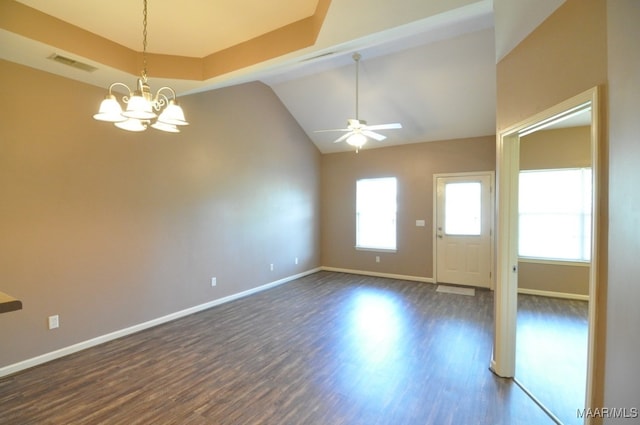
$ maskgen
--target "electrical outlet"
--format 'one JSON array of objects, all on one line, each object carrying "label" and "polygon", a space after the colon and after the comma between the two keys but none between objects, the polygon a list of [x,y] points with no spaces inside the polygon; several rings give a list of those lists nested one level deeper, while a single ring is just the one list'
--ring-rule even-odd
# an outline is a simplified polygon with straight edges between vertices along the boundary
[{"label": "electrical outlet", "polygon": [[58,315],[48,316],[48,326],[49,330],[54,329],[59,327],[59,317]]},{"label": "electrical outlet", "polygon": [[274,264],[270,264],[270,271],[274,271]]},{"label": "electrical outlet", "polygon": [[216,277],[212,277],[211,280],[211,286],[214,287],[217,285],[217,279]]},{"label": "electrical outlet", "polygon": [[380,256],[376,256],[375,259],[376,263],[380,263]]}]

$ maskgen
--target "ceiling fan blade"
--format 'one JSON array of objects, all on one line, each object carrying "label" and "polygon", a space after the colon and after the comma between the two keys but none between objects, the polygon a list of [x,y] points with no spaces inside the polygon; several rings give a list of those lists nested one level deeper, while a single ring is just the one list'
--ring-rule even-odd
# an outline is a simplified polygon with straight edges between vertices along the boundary
[{"label": "ceiling fan blade", "polygon": [[395,129],[399,129],[403,126],[399,123],[391,123],[389,124],[370,125],[366,126],[367,131],[368,130],[382,130]]},{"label": "ceiling fan blade", "polygon": [[350,133],[347,133],[342,136],[334,141],[333,143],[337,143],[341,142],[345,140],[354,133],[352,132],[348,132]]},{"label": "ceiling fan blade", "polygon": [[327,132],[339,132],[337,131],[344,132],[352,131],[349,129],[327,129],[323,130],[315,130],[314,133]]},{"label": "ceiling fan blade", "polygon": [[367,130],[361,132],[363,134],[368,137],[369,137],[378,141],[382,141],[386,139],[387,137],[383,135]]}]

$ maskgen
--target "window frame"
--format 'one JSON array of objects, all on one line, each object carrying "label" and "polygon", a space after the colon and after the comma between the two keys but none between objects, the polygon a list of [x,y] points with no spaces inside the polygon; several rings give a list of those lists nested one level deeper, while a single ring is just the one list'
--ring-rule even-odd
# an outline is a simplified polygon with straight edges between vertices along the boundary
[{"label": "window frame", "polygon": [[[582,203],[579,226],[580,232],[580,258],[569,258],[552,256],[528,255],[524,255],[520,253],[520,245],[522,238],[520,227],[522,213],[519,199],[518,203],[518,234],[518,257],[519,261],[534,263],[565,264],[577,264],[590,265],[592,260],[591,253],[592,226],[585,227],[586,219],[591,224],[593,220],[593,199],[591,199],[586,210],[584,207],[586,203]],[[589,193],[592,193],[593,181],[593,168],[589,166],[585,167],[575,167],[544,169],[534,169],[520,170],[518,174],[519,181],[523,173],[535,173],[571,171],[589,172],[588,180],[582,177],[582,184],[589,180]],[[584,184],[579,190],[585,191]],[[589,258],[585,258],[585,248]],[[521,192],[517,197],[522,197]],[[584,232],[586,228],[589,232]],[[532,214],[525,212],[524,214]],[[584,236],[588,236],[587,240]]]},{"label": "window frame", "polygon": [[[355,213],[355,244],[354,248],[359,251],[388,252],[397,252],[398,240],[398,178],[394,176],[362,178],[356,180]],[[393,207],[388,210],[392,211],[393,233],[393,247],[389,246],[378,246],[361,244],[361,236],[360,232],[361,228],[360,222],[361,220],[360,216],[362,213],[359,201],[359,186],[361,182],[370,182],[377,180],[387,180],[385,181],[393,180],[394,184],[394,203]]]}]

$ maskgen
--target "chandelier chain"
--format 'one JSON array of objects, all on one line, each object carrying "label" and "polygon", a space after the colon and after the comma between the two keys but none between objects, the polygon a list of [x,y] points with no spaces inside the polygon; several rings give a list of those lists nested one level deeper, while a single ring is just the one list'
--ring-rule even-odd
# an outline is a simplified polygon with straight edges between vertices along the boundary
[{"label": "chandelier chain", "polygon": [[147,78],[147,57],[146,53],[147,47],[147,0],[144,0],[143,3],[143,70],[142,75],[145,82]]}]

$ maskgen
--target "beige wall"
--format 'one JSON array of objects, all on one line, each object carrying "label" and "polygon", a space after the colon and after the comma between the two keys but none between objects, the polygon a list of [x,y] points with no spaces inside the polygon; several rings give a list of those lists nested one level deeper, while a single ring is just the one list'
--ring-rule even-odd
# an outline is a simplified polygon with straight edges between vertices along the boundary
[{"label": "beige wall", "polygon": [[[550,169],[580,167],[589,167],[591,163],[591,130],[589,126],[584,126],[540,131],[535,132],[520,139],[520,170]],[[579,263],[573,264],[562,263],[558,264],[536,263],[520,261],[518,271],[518,284],[519,288],[541,291],[583,295],[589,295],[589,267]]]},{"label": "beige wall", "polygon": [[[306,144],[293,143],[306,139],[264,87],[252,85],[189,97],[183,103],[193,126],[178,139],[165,135],[126,135],[93,122],[86,111],[95,109],[104,91],[0,61],[0,248],[0,288],[25,300],[25,310],[0,315],[0,366],[271,280],[271,274],[264,272],[264,260],[274,253],[283,265],[292,252],[272,252],[266,224],[260,229],[258,218],[278,227],[289,210],[270,202],[273,196],[287,198],[297,213],[292,233],[287,225],[272,230],[272,235],[283,229],[295,246],[306,250],[300,271],[318,264],[314,243],[317,181],[308,169],[317,169],[318,154]],[[604,98],[609,108],[609,189],[599,201],[604,204],[601,264],[603,273],[600,277],[596,395],[607,407],[637,407],[640,382],[637,361],[640,356],[640,283],[639,193],[636,183],[640,180],[637,100],[640,96],[640,25],[640,3],[636,0],[569,0],[498,65],[498,129],[502,129],[595,85],[605,85]],[[322,220],[338,232],[342,221],[325,202]],[[430,191],[430,178],[423,174],[421,162],[415,158],[413,175]],[[45,331],[46,315],[61,313],[61,329]],[[415,207],[420,216],[431,213],[429,194]],[[221,280],[217,289],[206,288],[212,270]],[[251,101],[233,96],[240,94],[271,108],[254,110]],[[386,172],[390,169],[379,159],[368,170]],[[336,169],[346,169],[345,161],[326,156]],[[348,185],[323,173],[323,180],[343,188]],[[439,165],[425,156],[420,160],[434,169]],[[630,423],[627,419],[606,419],[606,423]],[[276,277],[298,270],[276,269]],[[323,248],[335,242],[330,234],[323,241]],[[302,151],[294,160],[287,150]],[[245,126],[247,115],[257,126]],[[200,104],[208,109],[199,113],[194,108]],[[328,190],[337,197],[344,189]],[[420,269],[427,277],[432,272],[426,267]],[[279,135],[265,140],[263,134]]]},{"label": "beige wall", "polygon": [[[638,101],[640,97],[640,50],[637,45],[640,38],[640,2],[636,0],[607,0],[609,97],[609,152],[610,156],[609,167],[609,255],[606,333],[606,361],[604,391],[604,405],[622,408],[640,408],[640,368],[637,363],[640,358],[640,264],[640,190],[637,185],[640,180],[640,116],[638,112]],[[607,419],[606,424],[624,424],[639,421],[635,419]]]},{"label": "beige wall", "polygon": [[[0,290],[23,300],[24,310],[0,315],[1,367],[318,267],[319,258],[319,153],[268,86],[253,83],[181,98],[190,125],[178,136],[150,130],[142,134],[128,133],[92,118],[106,90],[0,60],[0,236]],[[60,328],[50,331],[46,329],[47,315],[60,314]],[[219,280],[216,288],[209,286],[213,275]]]},{"label": "beige wall", "polygon": [[502,130],[584,91],[598,84],[606,83],[607,68],[606,57],[606,13],[604,0],[568,0],[531,34],[497,64],[497,130]]},{"label": "beige wall", "polygon": [[[607,9],[605,0],[568,0],[497,65],[497,127],[499,131],[595,86],[607,84]],[[599,229],[602,254],[598,260],[602,274],[599,278],[598,306],[600,315],[604,316],[607,312],[604,296],[607,285],[606,278],[606,219],[606,187],[604,187],[598,200],[601,212],[602,224]],[[601,404],[605,341],[603,329],[604,321],[601,317],[596,325],[596,343],[598,347],[595,360],[596,368],[595,405]],[[602,167],[603,175],[607,173],[606,167]],[[603,143],[606,147],[607,140],[604,136]]]},{"label": "beige wall", "polygon": [[589,274],[590,270],[589,266],[581,264],[572,264],[560,263],[552,264],[540,262],[519,261],[518,270],[518,288],[522,289],[585,296],[589,296]]},{"label": "beige wall", "polygon": [[580,127],[574,127],[540,131],[530,134],[520,139],[520,170],[527,170],[591,167],[591,129],[588,125]]},{"label": "beige wall", "polygon": [[[491,171],[495,170],[495,136],[432,142],[377,149],[363,149],[358,154],[351,152],[322,155],[322,264],[327,267],[392,274],[423,278],[433,278],[433,237],[432,233],[433,215],[433,175],[440,173]],[[362,251],[355,250],[355,200],[356,180],[363,178],[383,177],[396,176],[398,180],[397,253]],[[426,227],[416,227],[415,220],[426,220]],[[380,263],[375,262],[376,255],[380,257]]]}]

